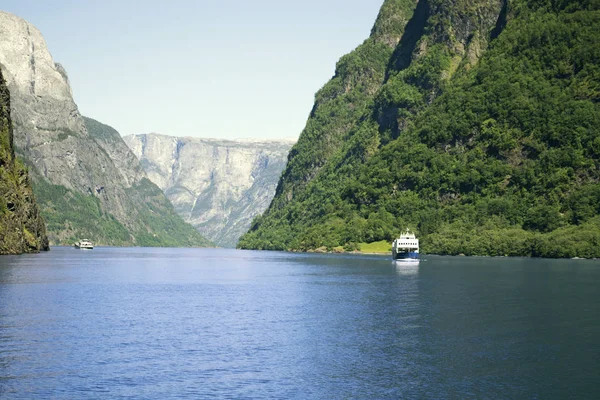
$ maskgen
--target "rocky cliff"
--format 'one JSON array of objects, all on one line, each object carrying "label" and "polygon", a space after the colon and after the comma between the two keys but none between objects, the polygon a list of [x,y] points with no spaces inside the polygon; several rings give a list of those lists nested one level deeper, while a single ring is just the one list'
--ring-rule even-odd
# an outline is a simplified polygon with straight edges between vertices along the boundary
[{"label": "rocky cliff", "polygon": [[0,66],[12,96],[11,111],[13,115],[15,148],[30,168],[38,201],[47,223],[50,240],[54,243],[67,244],[82,236],[88,237],[100,244],[123,245],[180,245],[187,246],[208,244],[192,227],[184,223],[158,188],[147,179],[118,135],[90,134],[89,127],[96,127],[93,122],[84,120],[75,104],[67,75],[64,69],[53,61],[41,33],[29,23],[11,14],[0,12]]},{"label": "rocky cliff", "polygon": [[176,137],[152,134],[126,136],[124,140],[140,160],[149,178],[163,190],[181,216],[193,225],[206,237],[223,247],[234,247],[240,235],[247,230],[252,219],[267,208],[273,196],[277,182],[285,164],[292,141],[240,141]]},{"label": "rocky cliff", "polygon": [[420,236],[423,251],[441,254],[534,256],[555,257],[600,257],[600,34],[600,4],[594,1],[502,0],[385,0],[368,40],[338,62],[335,75],[317,94],[307,125],[293,149],[269,209],[253,222],[250,231],[239,240],[240,248],[312,250],[319,247],[356,249],[366,242],[389,241],[408,226]]},{"label": "rocky cliff", "polygon": [[40,214],[32,192],[27,170],[21,162],[15,158],[13,142],[13,129],[10,114],[10,96],[3,76],[0,71],[0,254],[17,254],[27,252],[35,252],[49,249],[44,222]]}]

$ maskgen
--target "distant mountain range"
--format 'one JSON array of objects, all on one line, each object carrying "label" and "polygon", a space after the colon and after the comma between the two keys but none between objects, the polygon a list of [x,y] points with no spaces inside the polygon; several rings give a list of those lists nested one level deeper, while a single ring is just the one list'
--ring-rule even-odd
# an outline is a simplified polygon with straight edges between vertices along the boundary
[{"label": "distant mountain range", "polygon": [[253,218],[262,213],[268,206],[275,192],[276,184],[286,163],[289,150],[295,141],[290,140],[225,140],[184,137],[176,137],[154,134],[142,134],[123,137],[125,142],[139,159],[148,177],[163,190],[179,214],[196,228],[206,237],[218,245],[225,247],[235,247],[240,236],[248,229]]}]

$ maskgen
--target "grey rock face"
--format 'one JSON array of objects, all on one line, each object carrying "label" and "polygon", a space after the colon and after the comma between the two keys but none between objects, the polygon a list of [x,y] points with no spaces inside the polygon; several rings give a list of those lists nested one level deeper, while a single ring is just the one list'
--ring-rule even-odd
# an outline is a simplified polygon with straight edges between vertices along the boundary
[{"label": "grey rock face", "polygon": [[155,134],[127,135],[124,140],[133,152],[140,160],[149,178],[163,190],[179,214],[198,229],[204,236],[221,246],[234,248],[238,239],[248,228],[253,218],[263,212],[268,206],[275,192],[277,182],[287,160],[287,155],[294,141],[236,141],[167,136]]},{"label": "grey rock face", "polygon": [[41,34],[33,25],[9,13],[0,12],[0,67],[6,79],[12,97],[11,110],[15,131],[15,144],[18,152],[34,165],[36,170],[48,180],[53,183],[84,192],[105,180],[107,170],[113,169],[112,162],[108,156],[102,153],[98,145],[89,139],[83,120],[72,97],[72,92],[64,68],[54,63]]},{"label": "grey rock face", "polygon": [[[54,61],[41,34],[33,25],[9,13],[0,12],[0,67],[11,95],[11,113],[14,125],[14,141],[17,152],[30,166],[35,185],[59,185],[71,192],[94,198],[93,204],[99,203],[99,209],[84,207],[83,211],[89,211],[98,218],[93,221],[69,221],[65,213],[81,215],[71,195],[61,196],[54,190],[46,190],[47,217],[54,222],[48,232],[53,244],[64,243],[77,233],[76,225],[98,232],[99,244],[130,245],[180,245],[170,231],[187,232],[184,246],[205,242],[192,227],[185,224],[177,214],[165,212],[157,216],[151,215],[157,203],[167,210],[172,207],[159,189],[148,181],[143,170],[118,133],[111,128],[88,119],[90,132],[73,99],[72,92],[65,69]],[[127,232],[116,235],[114,229],[101,232],[106,223],[120,226]],[[78,197],[79,205],[86,201]],[[147,193],[145,198],[139,193]],[[158,194],[154,195],[153,187]]]}]

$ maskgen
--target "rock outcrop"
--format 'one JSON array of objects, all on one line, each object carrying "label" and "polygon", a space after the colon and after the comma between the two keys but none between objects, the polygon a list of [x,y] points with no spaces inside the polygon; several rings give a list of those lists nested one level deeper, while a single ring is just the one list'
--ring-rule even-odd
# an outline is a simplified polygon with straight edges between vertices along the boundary
[{"label": "rock outcrop", "polygon": [[123,139],[139,159],[149,178],[163,190],[171,201],[180,215],[194,226],[206,237],[222,247],[234,247],[238,239],[248,228],[253,218],[263,212],[268,206],[274,194],[277,182],[286,162],[288,153],[294,141],[241,141],[176,137],[155,134],[128,135]]},{"label": "rock outcrop", "polygon": [[[43,215],[47,221],[50,239],[54,244],[67,244],[83,235],[100,244],[121,245],[173,245],[192,246],[208,244],[194,229],[183,222],[163,195],[145,176],[118,135],[91,135],[84,119],[75,104],[66,71],[53,61],[41,33],[31,24],[9,13],[0,12],[0,67],[5,76],[12,98],[11,109],[14,125],[14,137],[16,150],[30,168],[36,193]],[[148,198],[139,197],[138,193],[144,193]]]},{"label": "rock outcrop", "polygon": [[0,73],[0,254],[17,254],[27,252],[36,252],[49,249],[44,222],[40,214],[33,195],[27,171],[23,164],[15,158],[13,142],[13,131],[10,113],[10,96],[1,72]]}]

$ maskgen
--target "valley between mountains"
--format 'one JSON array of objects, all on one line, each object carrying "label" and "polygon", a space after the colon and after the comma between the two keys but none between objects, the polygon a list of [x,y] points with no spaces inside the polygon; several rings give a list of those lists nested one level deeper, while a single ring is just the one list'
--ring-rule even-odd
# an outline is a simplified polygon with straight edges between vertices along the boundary
[{"label": "valley between mountains", "polygon": [[298,251],[355,251],[367,246],[387,245],[407,226],[419,236],[425,253],[457,255],[600,258],[600,34],[600,5],[599,1],[509,0],[384,0],[369,37],[337,62],[333,77],[317,93],[305,127],[298,140],[223,140],[149,134],[122,135],[107,124],[80,115],[65,68],[54,61],[39,29],[13,14],[0,11],[0,71],[3,75],[0,180],[0,252],[37,251],[85,237],[105,246],[217,246],[247,249]]}]

